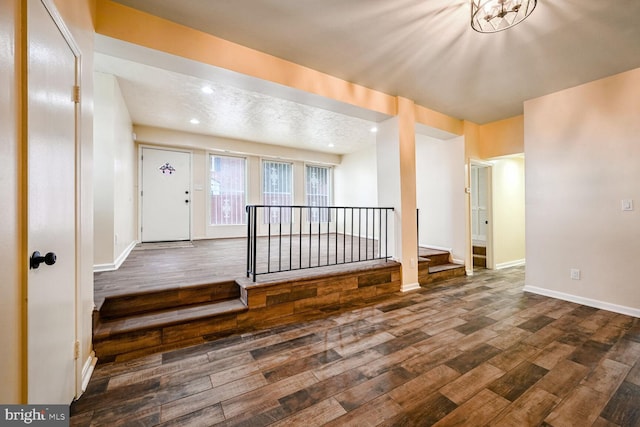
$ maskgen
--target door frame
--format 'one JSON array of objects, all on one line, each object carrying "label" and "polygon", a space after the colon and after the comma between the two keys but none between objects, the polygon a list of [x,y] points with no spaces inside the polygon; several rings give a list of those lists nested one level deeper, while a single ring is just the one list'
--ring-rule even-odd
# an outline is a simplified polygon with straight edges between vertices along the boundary
[{"label": "door frame", "polygon": [[[487,206],[487,222],[488,220],[486,235],[486,268],[491,270],[495,269],[493,250],[493,242],[494,238],[493,233],[493,203],[492,199],[493,187],[493,164],[490,162],[474,159],[470,159],[469,182],[470,187],[469,202],[469,224],[467,237],[472,249],[473,243],[472,205],[471,200],[471,194],[473,190],[471,188],[472,183],[471,174],[471,169],[474,167],[482,167],[487,169],[486,179],[487,191],[487,198],[486,202]],[[471,271],[473,271],[473,254],[471,249],[471,256],[472,258],[470,263]]]},{"label": "door frame", "polygon": [[137,225],[136,229],[137,243],[142,242],[142,193],[143,171],[143,149],[151,149],[187,153],[189,154],[189,166],[190,170],[189,179],[189,194],[190,198],[189,209],[189,241],[193,241],[194,219],[194,196],[193,192],[194,154],[192,150],[175,147],[168,147],[149,144],[138,144],[138,169],[137,173],[138,177],[137,188]]}]

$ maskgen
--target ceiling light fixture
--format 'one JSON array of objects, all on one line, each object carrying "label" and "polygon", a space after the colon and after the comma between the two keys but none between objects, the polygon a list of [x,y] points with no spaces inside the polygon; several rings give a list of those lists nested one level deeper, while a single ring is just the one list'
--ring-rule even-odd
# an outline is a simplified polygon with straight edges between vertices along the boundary
[{"label": "ceiling light fixture", "polygon": [[201,89],[203,93],[207,94],[211,94],[213,93],[213,89],[209,86],[203,86]]},{"label": "ceiling light fixture", "polygon": [[200,123],[200,121],[198,119],[194,118],[193,117],[190,121],[190,123],[195,125]]},{"label": "ceiling light fixture", "polygon": [[495,33],[509,28],[521,22],[532,13],[537,4],[537,0],[471,0],[471,26],[475,31],[483,33]]}]

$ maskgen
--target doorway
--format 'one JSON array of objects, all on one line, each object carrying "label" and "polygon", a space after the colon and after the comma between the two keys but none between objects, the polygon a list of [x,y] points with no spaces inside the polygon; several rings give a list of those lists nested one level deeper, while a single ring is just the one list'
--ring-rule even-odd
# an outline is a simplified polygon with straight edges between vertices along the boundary
[{"label": "doorway", "polygon": [[471,210],[470,216],[471,220],[471,236],[473,263],[473,268],[493,268],[492,244],[491,197],[492,173],[491,164],[472,160],[470,170],[471,198],[470,206]]},{"label": "doorway", "polygon": [[141,242],[181,241],[190,240],[191,200],[191,153],[187,152],[145,147],[142,147],[140,198],[141,215]]}]

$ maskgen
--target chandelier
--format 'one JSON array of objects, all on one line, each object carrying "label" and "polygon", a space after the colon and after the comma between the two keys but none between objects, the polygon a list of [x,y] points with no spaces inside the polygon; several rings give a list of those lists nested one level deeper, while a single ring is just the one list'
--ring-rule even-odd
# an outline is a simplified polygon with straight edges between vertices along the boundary
[{"label": "chandelier", "polygon": [[475,30],[482,33],[493,33],[507,29],[519,23],[531,14],[537,4],[537,0],[471,0],[471,27]]}]

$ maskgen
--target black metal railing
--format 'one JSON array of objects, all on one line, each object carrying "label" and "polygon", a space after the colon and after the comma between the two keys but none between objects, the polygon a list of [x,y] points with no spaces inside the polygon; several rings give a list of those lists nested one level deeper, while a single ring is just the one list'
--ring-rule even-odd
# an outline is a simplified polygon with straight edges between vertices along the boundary
[{"label": "black metal railing", "polygon": [[389,251],[389,240],[393,231],[393,208],[369,207],[303,206],[269,205],[250,205],[246,207],[248,228],[247,259],[247,275],[255,282],[257,275],[390,258]]}]

